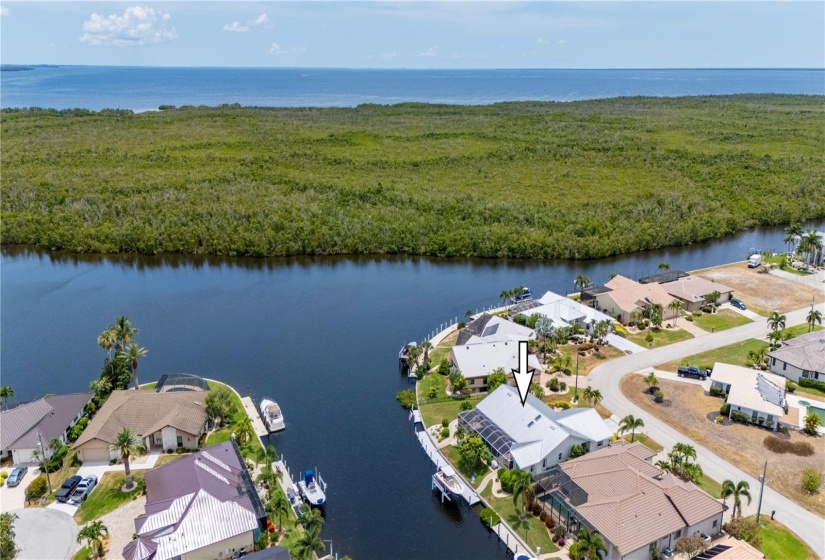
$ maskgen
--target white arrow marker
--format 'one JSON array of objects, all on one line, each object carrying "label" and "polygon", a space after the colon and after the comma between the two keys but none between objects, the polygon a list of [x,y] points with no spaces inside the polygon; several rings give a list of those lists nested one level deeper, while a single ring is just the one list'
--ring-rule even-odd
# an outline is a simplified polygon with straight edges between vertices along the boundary
[{"label": "white arrow marker", "polygon": [[514,375],[522,406],[524,406],[535,371],[534,369],[528,369],[527,360],[528,362],[528,345],[527,341],[519,341],[519,370],[512,370]]}]

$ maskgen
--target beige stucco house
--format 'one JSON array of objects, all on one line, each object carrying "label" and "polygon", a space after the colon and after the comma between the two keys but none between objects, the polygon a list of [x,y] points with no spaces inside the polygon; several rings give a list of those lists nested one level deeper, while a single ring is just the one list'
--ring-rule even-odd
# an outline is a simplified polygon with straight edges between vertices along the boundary
[{"label": "beige stucco house", "polygon": [[141,438],[147,450],[164,450],[181,448],[196,449],[201,435],[205,433],[208,418],[205,406],[206,392],[189,391],[158,393],[153,391],[119,390],[111,394],[73,446],[81,461],[107,461],[117,458],[117,454],[109,450],[121,428],[128,428]]},{"label": "beige stucco house", "polygon": [[655,283],[647,284],[642,284],[622,276],[617,275],[604,285],[607,290],[596,295],[596,307],[603,312],[615,317],[622,323],[628,323],[633,312],[637,310],[643,312],[651,305],[658,304],[662,306],[663,312],[663,320],[669,320],[674,318],[678,312],[669,308],[670,303],[675,299],[660,285]]}]

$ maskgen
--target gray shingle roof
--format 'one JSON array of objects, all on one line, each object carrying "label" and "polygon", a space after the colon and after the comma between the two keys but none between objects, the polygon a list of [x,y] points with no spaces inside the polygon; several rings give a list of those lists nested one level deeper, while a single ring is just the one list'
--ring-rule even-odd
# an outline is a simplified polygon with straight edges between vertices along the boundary
[{"label": "gray shingle roof", "polygon": [[825,331],[815,331],[794,338],[784,342],[782,347],[768,353],[768,356],[789,364],[803,370],[825,373]]}]

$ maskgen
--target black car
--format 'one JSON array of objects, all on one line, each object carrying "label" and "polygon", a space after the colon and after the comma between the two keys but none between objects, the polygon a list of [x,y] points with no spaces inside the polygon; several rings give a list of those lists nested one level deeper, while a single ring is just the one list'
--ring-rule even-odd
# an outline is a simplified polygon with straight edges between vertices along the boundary
[{"label": "black car", "polygon": [[75,475],[66,480],[57,492],[56,499],[61,502],[67,502],[75,488],[81,481],[82,477]]},{"label": "black car", "polygon": [[735,298],[731,298],[730,302],[732,306],[737,308],[741,310],[746,310],[747,306],[740,300]]}]

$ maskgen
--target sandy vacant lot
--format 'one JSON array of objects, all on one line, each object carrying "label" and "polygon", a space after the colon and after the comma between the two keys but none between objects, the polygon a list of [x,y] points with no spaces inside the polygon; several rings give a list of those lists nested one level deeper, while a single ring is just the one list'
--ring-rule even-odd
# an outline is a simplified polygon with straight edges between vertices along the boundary
[{"label": "sandy vacant lot", "polygon": [[815,454],[808,457],[775,453],[764,447],[763,440],[772,433],[760,427],[738,424],[724,426],[716,424],[707,418],[708,414],[719,409],[723,403],[721,399],[707,396],[700,386],[660,379],[660,385],[666,399],[672,402],[671,406],[663,407],[654,403],[643,393],[646,389],[641,375],[628,375],[621,380],[622,392],[631,400],[672,427],[756,478],[761,474],[764,460],[769,460],[767,482],[772,488],[818,515],[825,516],[825,489],[811,496],[803,493],[800,487],[802,470],[809,467],[822,470],[825,463],[825,438],[814,438],[799,432],[791,432],[791,441],[807,441],[815,448]]},{"label": "sandy vacant lot", "polygon": [[825,290],[792,282],[771,274],[756,273],[756,269],[748,269],[745,261],[698,272],[693,275],[723,284],[734,289],[734,296],[744,301],[750,308],[756,307],[769,311],[777,310],[782,313],[793,311],[810,305],[812,295],[816,298],[817,303],[825,303]]}]

